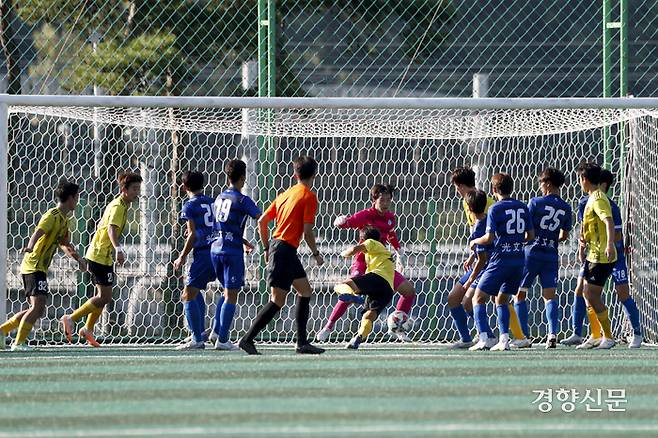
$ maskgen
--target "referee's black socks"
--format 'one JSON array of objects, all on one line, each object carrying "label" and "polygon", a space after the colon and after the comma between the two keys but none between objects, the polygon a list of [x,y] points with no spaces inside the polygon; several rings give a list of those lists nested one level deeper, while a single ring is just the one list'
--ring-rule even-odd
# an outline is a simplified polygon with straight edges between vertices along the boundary
[{"label": "referee's black socks", "polygon": [[307,325],[309,317],[310,309],[310,297],[304,297],[298,295],[296,305],[296,313],[297,335],[297,345],[303,345],[308,344],[307,331]]},{"label": "referee's black socks", "polygon": [[[275,302],[269,301],[261,310],[256,317],[251,326],[243,338],[245,340],[252,343],[254,339],[267,325],[277,314],[281,308]],[[307,320],[308,318],[308,310],[307,312]]]}]

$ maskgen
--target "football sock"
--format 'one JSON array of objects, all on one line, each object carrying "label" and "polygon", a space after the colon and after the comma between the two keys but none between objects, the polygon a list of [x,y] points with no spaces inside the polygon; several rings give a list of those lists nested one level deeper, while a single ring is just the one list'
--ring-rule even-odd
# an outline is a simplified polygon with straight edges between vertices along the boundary
[{"label": "football sock", "polygon": [[520,324],[515,310],[513,304],[509,303],[507,312],[510,316],[510,329],[513,336],[517,339],[523,339],[525,336]]},{"label": "football sock", "polygon": [[102,308],[96,308],[96,309],[87,315],[87,318],[85,326],[89,331],[93,331],[95,325],[102,313]]},{"label": "football sock", "polygon": [[297,344],[299,345],[308,344],[307,331],[307,325],[309,317],[310,311],[310,297],[297,296],[296,308],[295,311],[296,315],[297,335]]},{"label": "football sock", "polygon": [[572,314],[572,318],[573,330],[574,334],[578,336],[582,336],[582,332],[585,316],[587,312],[586,307],[586,303],[584,297],[582,296],[575,295]]},{"label": "football sock", "polygon": [[489,325],[489,321],[488,316],[486,310],[486,305],[482,305],[478,304],[473,307],[475,323],[479,333],[482,334],[486,334],[491,337],[493,334]]},{"label": "football sock", "polygon": [[459,333],[461,338],[462,342],[471,342],[472,340],[467,324],[467,314],[462,305],[457,306],[457,307],[449,309],[452,316],[455,327]]},{"label": "football sock", "polygon": [[329,329],[333,329],[335,322],[343,316],[346,312],[349,307],[350,303],[340,300],[339,300],[333,309],[326,326]]},{"label": "football sock", "polygon": [[259,332],[263,330],[267,325],[276,315],[281,309],[275,302],[269,301],[261,310],[257,315],[253,322],[251,326],[245,334],[243,339],[248,342],[252,342]]},{"label": "football sock", "polygon": [[510,327],[510,314],[508,305],[502,304],[504,305],[498,305],[496,309],[497,309],[497,313],[498,325],[501,335],[505,335],[509,333]]},{"label": "football sock", "polygon": [[0,326],[0,330],[2,330],[3,331],[5,335],[7,335],[12,331],[18,328],[20,324],[22,315],[14,315],[13,317],[6,321],[1,325]]},{"label": "football sock", "polygon": [[94,311],[98,309],[91,301],[92,300],[87,300],[84,304],[77,309],[71,314],[71,318],[73,321],[77,321],[81,319]]},{"label": "football sock", "polygon": [[[207,308],[205,300],[203,291],[199,291],[195,298],[199,311],[199,326],[203,334],[205,327],[205,319]],[[223,294],[222,297],[223,299]]]},{"label": "football sock", "polygon": [[362,338],[360,339],[365,340],[370,333],[371,333],[373,325],[373,323],[370,319],[363,318],[360,323],[360,324],[358,331],[358,335]]},{"label": "football sock", "polygon": [[638,308],[633,298],[629,296],[626,300],[622,302],[626,315],[632,326],[635,335],[640,335],[642,334],[640,322],[640,317]]},{"label": "football sock", "polygon": [[29,323],[23,318],[20,323],[18,328],[17,335],[15,341],[14,340],[15,345],[19,345],[25,343],[32,329],[33,325]]},{"label": "football sock", "polygon": [[558,304],[557,300],[553,299],[545,302],[545,314],[549,329],[549,333],[553,335],[557,335],[558,327]]},{"label": "football sock", "polygon": [[221,314],[225,298],[222,294],[218,300],[215,312],[215,314],[213,322],[213,332],[218,335],[219,335],[221,324]]},{"label": "football sock", "polygon": [[[521,329],[524,336],[522,337],[529,337],[528,316],[528,308],[526,300],[521,300],[514,304],[514,308],[516,312]],[[510,322],[512,319],[512,314],[510,311]]]},{"label": "football sock", "polygon": [[411,310],[414,303],[415,297],[415,293],[414,295],[404,296],[401,295],[398,301],[396,306],[396,310],[405,312],[407,315],[411,315]]},{"label": "football sock", "polygon": [[596,314],[596,317],[600,323],[601,329],[602,327],[603,335],[608,339],[613,339],[611,331],[611,325],[608,314],[608,309]]},{"label": "football sock", "polygon": [[224,343],[229,340],[229,333],[232,323],[236,308],[237,305],[226,302],[225,301],[221,308],[220,322],[220,326],[218,336],[220,342]]},{"label": "football sock", "polygon": [[591,306],[587,308],[587,316],[589,321],[591,333],[593,338],[598,338],[602,336],[601,325],[597,317],[595,310]]},{"label": "football sock", "polygon": [[190,329],[192,331],[194,342],[203,342],[203,337],[202,330],[199,326],[199,306],[196,300],[186,301],[185,300],[184,305],[186,318]]}]

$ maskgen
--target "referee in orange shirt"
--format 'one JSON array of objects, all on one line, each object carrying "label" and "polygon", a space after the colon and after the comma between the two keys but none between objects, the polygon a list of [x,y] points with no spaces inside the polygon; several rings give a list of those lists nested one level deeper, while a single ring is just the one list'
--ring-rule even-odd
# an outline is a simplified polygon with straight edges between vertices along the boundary
[{"label": "referee in orange shirt", "polygon": [[[297,249],[303,236],[312,253],[313,257],[320,267],[324,262],[317,249],[315,234],[313,228],[318,206],[317,196],[311,189],[318,167],[317,161],[305,155],[294,160],[294,173],[298,183],[277,197],[259,220],[259,233],[265,253],[268,283],[271,290],[271,299],[260,311],[247,332],[237,345],[249,355],[259,354],[254,344],[254,339],[278,313],[285,303],[286,297],[292,285],[297,292],[296,314],[297,334],[297,343],[296,352],[302,354],[322,354],[325,350],[310,344],[307,337],[307,324],[309,316],[312,290],[305,271],[297,255]],[[270,244],[268,225],[272,220],[276,220],[276,227]]]}]

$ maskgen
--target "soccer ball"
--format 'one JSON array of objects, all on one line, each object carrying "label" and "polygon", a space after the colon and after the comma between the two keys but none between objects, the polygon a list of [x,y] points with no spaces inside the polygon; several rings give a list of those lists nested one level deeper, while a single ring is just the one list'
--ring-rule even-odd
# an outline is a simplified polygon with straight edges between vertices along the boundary
[{"label": "soccer ball", "polygon": [[408,314],[402,311],[398,311],[396,310],[388,316],[387,320],[387,324],[389,333],[393,333],[402,332],[406,330],[408,325],[409,318]]}]

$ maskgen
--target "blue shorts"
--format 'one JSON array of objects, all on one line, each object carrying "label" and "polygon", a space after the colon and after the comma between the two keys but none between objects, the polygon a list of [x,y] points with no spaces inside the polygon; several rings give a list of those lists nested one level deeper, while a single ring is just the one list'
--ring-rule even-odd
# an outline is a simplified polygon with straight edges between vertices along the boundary
[{"label": "blue shorts", "polygon": [[215,274],[222,287],[229,289],[241,289],[244,285],[245,270],[244,259],[242,255],[230,255],[213,253],[211,256]]},{"label": "blue shorts", "polygon": [[524,267],[521,263],[506,265],[489,265],[484,272],[479,280],[478,289],[490,295],[495,296],[501,293],[509,295],[517,295],[520,286]]},{"label": "blue shorts", "polygon": [[[460,278],[457,282],[463,286],[466,282],[467,282],[470,277],[473,270],[471,269],[470,269],[464,273]],[[478,276],[476,278],[471,284],[470,288],[477,288],[479,281],[481,278],[485,270],[482,270]]]},{"label": "blue shorts", "polygon": [[[617,253],[618,257],[613,269],[612,276],[613,281],[616,286],[626,285],[629,281],[627,264],[626,260],[625,253],[618,248],[617,249]],[[579,277],[584,277],[584,268],[582,265],[579,273]]]},{"label": "blue shorts", "polygon": [[546,289],[556,288],[558,279],[559,266],[557,261],[548,261],[535,258],[526,257],[520,288],[525,289],[529,289],[534,285],[535,278],[539,277],[539,282],[543,290]]},{"label": "blue shorts", "polygon": [[195,249],[192,254],[193,260],[187,275],[186,286],[191,286],[201,290],[205,290],[208,284],[216,279],[214,270],[213,269],[210,254],[210,248],[203,248],[201,249]]}]

